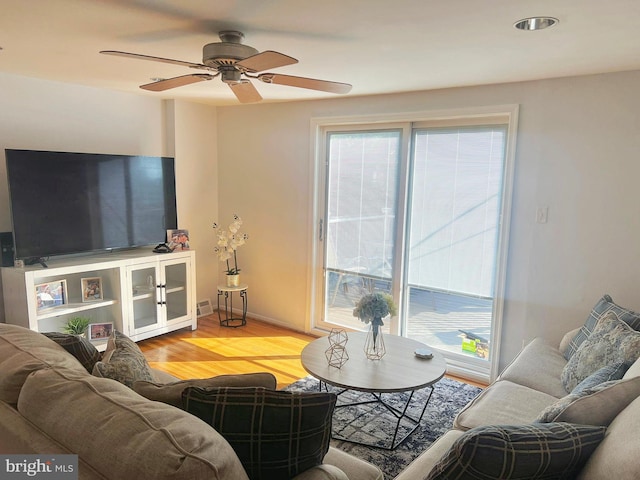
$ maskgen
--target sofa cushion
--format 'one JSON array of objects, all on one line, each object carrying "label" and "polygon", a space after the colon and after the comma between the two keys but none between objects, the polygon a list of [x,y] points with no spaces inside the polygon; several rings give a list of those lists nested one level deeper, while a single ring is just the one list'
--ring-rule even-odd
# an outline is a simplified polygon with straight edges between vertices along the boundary
[{"label": "sofa cushion", "polygon": [[56,332],[47,332],[42,334],[52,340],[65,349],[69,353],[75,357],[85,368],[91,374],[95,364],[100,360],[102,355],[88,339],[82,336]]},{"label": "sofa cushion", "polygon": [[632,328],[636,330],[640,330],[640,314],[626,308],[620,306],[615,303],[610,296],[605,294],[597,303],[593,308],[585,323],[569,344],[564,353],[565,358],[568,360],[572,357],[583,342],[589,337],[599,320],[609,312],[613,312],[624,322],[628,324]]},{"label": "sofa cushion", "polygon": [[559,398],[568,393],[560,380],[561,373],[567,362],[558,349],[550,345],[543,339],[538,337],[527,344],[498,378],[502,380],[507,380],[553,396]]},{"label": "sofa cushion", "polygon": [[486,389],[459,412],[454,421],[454,427],[461,430],[466,430],[481,426],[495,424],[526,424],[534,421],[541,410],[557,401],[556,397],[532,389],[506,380],[498,380]]},{"label": "sofa cushion", "polygon": [[602,440],[606,431],[605,427],[586,426],[562,423],[510,426],[491,425],[470,430],[460,437],[427,476],[426,480],[443,480],[460,479],[471,480],[502,479],[526,479],[530,480],[543,479],[573,479]]},{"label": "sofa cushion", "polygon": [[22,327],[0,323],[0,400],[14,405],[17,403],[20,390],[29,374],[39,369],[51,367],[64,368],[85,373],[86,371],[80,362],[53,341],[38,333]]},{"label": "sofa cushion", "polygon": [[567,363],[562,372],[561,377],[562,382],[568,392],[572,391],[579,383],[601,368],[614,363],[625,363],[630,365],[640,357],[640,332],[635,331],[624,322],[620,320],[614,312],[609,312],[598,321],[590,336],[583,342]]},{"label": "sofa cushion", "polygon": [[96,363],[92,372],[95,376],[113,379],[132,388],[134,382],[140,380],[149,381],[153,381],[153,376],[149,365],[144,355],[136,343],[120,332],[114,331],[107,342],[107,346],[101,361]]},{"label": "sofa cushion", "polygon": [[331,433],[331,421],[337,395],[330,393],[308,393],[272,391],[264,388],[238,388],[226,387],[205,389],[191,386],[183,392],[183,405],[186,410],[209,424],[231,444],[250,478],[267,480],[288,479],[310,468],[320,464],[328,450]]},{"label": "sofa cushion", "polygon": [[152,479],[157,480],[174,478],[197,479],[247,479],[244,469],[228,443],[212,428],[197,418],[177,408],[145,399],[122,384],[111,380],[87,375],[83,368],[82,374],[60,370],[45,369],[35,372],[27,378],[18,401],[18,411],[29,421],[70,451],[75,453],[95,470],[112,479]]},{"label": "sofa cushion", "polygon": [[229,375],[220,375],[212,378],[183,380],[166,384],[162,384],[145,381],[137,381],[133,383],[133,390],[148,399],[163,402],[181,408],[183,407],[182,396],[183,391],[189,387],[199,387],[203,388],[212,387],[263,387],[270,390],[276,390],[277,381],[274,375],[270,373],[249,373],[251,374]]},{"label": "sofa cushion", "polygon": [[640,431],[640,396],[616,416],[609,426],[604,439],[596,450],[591,456],[577,478],[579,480],[600,480],[604,479],[619,480],[637,480],[640,476],[640,443],[637,438]]},{"label": "sofa cushion", "polygon": [[631,402],[640,395],[640,376],[628,379],[606,382],[584,390],[576,394],[569,394],[548,407],[541,412],[535,421],[542,422],[566,422],[606,426]]}]

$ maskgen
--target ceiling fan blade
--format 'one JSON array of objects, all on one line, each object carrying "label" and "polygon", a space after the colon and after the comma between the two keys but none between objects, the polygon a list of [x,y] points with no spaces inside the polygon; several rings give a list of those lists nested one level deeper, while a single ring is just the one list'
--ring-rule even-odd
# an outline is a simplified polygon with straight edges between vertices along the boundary
[{"label": "ceiling fan blade", "polygon": [[261,101],[262,97],[252,83],[248,80],[243,80],[236,83],[228,83],[231,89],[241,103],[255,103]]},{"label": "ceiling fan blade", "polygon": [[187,75],[161,80],[140,86],[141,89],[158,92],[203,81],[211,80],[218,75],[202,74],[190,74]]},{"label": "ceiling fan blade", "polygon": [[298,60],[294,58],[278,52],[272,51],[266,51],[253,55],[235,63],[235,66],[251,73],[254,73],[270,69],[298,63]]},{"label": "ceiling fan blade", "polygon": [[321,80],[316,79],[271,73],[264,73],[266,74],[261,74],[257,77],[261,82],[283,85],[291,86],[322,91],[339,94],[346,94],[351,90],[352,85],[344,83]]},{"label": "ceiling fan blade", "polygon": [[147,60],[183,66],[192,68],[210,70],[214,70],[205,65],[178,60],[139,54],[130,53],[126,52],[108,50],[99,52],[102,54],[117,56],[136,59]]}]

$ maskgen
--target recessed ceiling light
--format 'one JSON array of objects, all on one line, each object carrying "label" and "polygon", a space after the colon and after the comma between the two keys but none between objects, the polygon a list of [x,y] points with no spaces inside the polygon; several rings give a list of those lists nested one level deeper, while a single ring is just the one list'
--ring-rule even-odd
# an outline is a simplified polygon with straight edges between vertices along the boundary
[{"label": "recessed ceiling light", "polygon": [[520,20],[514,24],[515,28],[522,30],[532,31],[537,30],[541,30],[552,26],[558,23],[560,21],[556,18],[552,17],[531,17]]}]

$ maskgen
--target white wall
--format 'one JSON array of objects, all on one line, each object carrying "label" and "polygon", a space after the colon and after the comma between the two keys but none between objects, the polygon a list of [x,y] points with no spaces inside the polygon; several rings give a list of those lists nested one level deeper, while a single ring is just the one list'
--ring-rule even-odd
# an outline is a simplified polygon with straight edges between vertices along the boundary
[{"label": "white wall", "polygon": [[207,250],[211,242],[207,237],[210,233],[209,224],[217,214],[215,135],[215,108],[182,102],[165,102],[151,97],[78,86],[0,73],[0,231],[11,231],[4,148],[8,148],[150,155],[175,155],[177,168],[178,213],[181,226],[191,229],[194,247],[203,250],[197,252],[198,298],[209,297],[216,282],[215,261]]},{"label": "white wall", "polygon": [[[235,211],[244,218],[246,230],[252,238],[238,251],[244,279],[249,285],[249,310],[257,315],[304,330],[308,297],[308,249],[311,224],[309,213],[311,163],[309,126],[311,117],[410,112],[519,103],[520,112],[501,362],[503,367],[527,341],[538,335],[557,343],[564,332],[581,324],[602,294],[609,293],[621,305],[640,311],[640,241],[640,204],[635,194],[640,171],[638,156],[640,149],[640,71],[520,83],[359,98],[338,98],[326,101],[218,107],[218,136],[220,218],[228,219]],[[535,224],[536,207],[549,207],[548,224]]]}]

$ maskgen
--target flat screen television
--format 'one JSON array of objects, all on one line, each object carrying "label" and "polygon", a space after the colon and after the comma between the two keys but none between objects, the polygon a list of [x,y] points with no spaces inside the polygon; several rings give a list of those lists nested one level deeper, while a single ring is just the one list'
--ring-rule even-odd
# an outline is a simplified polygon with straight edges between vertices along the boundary
[{"label": "flat screen television", "polygon": [[28,259],[105,250],[129,248],[160,243],[166,240],[166,229],[177,229],[177,217],[174,160],[168,157],[134,156],[5,149],[7,174],[16,258]]}]

